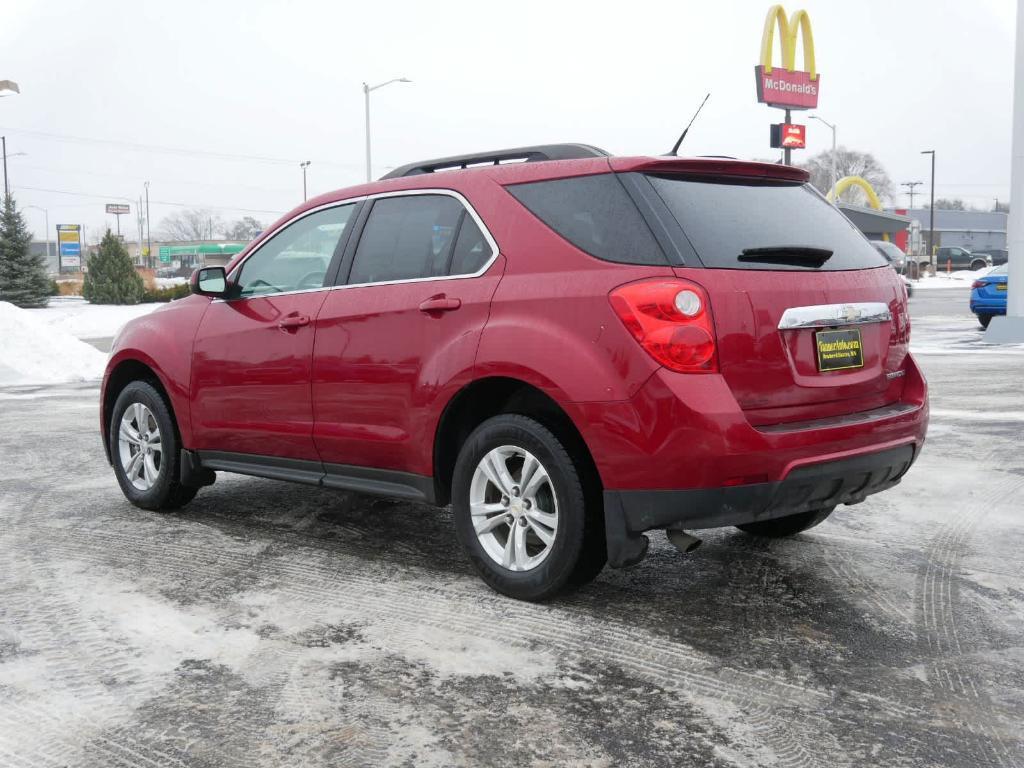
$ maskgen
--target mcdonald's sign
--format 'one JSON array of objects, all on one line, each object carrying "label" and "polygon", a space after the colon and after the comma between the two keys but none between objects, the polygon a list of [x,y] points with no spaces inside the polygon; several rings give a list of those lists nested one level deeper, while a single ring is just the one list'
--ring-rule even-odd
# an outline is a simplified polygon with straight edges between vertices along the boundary
[{"label": "mcdonald's sign", "polygon": [[[769,10],[765,21],[762,38],[760,63],[755,67],[758,101],[776,107],[787,109],[809,109],[817,107],[820,81],[815,65],[813,34],[809,17],[805,10],[795,11],[788,19],[782,5],[774,5]],[[773,45],[776,29],[779,33],[782,65],[773,67]],[[803,65],[806,71],[796,70],[796,45],[799,32],[803,48]]]}]

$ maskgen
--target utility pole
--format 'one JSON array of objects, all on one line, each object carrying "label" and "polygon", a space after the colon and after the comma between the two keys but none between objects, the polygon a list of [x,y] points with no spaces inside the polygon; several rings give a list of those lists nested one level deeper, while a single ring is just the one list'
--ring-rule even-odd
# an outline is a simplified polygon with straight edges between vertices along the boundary
[{"label": "utility pole", "polygon": [[153,269],[154,265],[151,242],[151,229],[150,218],[149,195],[149,181],[145,181],[144,185],[145,189],[145,196],[146,214],[145,212],[146,226],[147,253],[146,266]]},{"label": "utility pole", "polygon": [[908,187],[908,194],[910,198],[909,208],[912,209],[914,208],[914,203],[915,187],[922,184],[924,182],[916,181],[911,182],[904,182],[900,185]]},{"label": "utility pole", "polygon": [[301,170],[302,168],[303,182],[303,198],[304,202],[308,199],[307,192],[307,168],[312,162],[308,160],[299,163]]},{"label": "utility pole", "polygon": [[[928,258],[930,266],[935,267],[934,258],[934,204],[935,182],[935,157],[936,153],[934,149],[922,151],[921,154],[931,154],[931,173],[930,196],[929,236],[928,241]],[[1024,2],[1024,0],[1019,1]]]}]

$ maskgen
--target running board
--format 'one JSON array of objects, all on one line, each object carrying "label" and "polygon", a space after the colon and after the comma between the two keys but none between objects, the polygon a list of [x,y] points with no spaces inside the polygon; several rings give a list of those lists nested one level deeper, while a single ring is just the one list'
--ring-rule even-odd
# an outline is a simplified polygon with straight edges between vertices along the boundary
[{"label": "running board", "polygon": [[197,451],[202,468],[344,490],[429,504],[435,503],[433,478],[411,473],[339,464],[326,464],[316,461],[217,451]]}]

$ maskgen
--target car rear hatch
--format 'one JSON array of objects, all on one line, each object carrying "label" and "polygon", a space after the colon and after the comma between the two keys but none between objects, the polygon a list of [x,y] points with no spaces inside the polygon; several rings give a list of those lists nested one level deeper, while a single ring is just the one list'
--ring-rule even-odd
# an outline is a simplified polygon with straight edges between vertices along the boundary
[{"label": "car rear hatch", "polygon": [[654,230],[676,244],[677,255],[685,266],[674,267],[677,275],[702,285],[709,295],[716,333],[719,370],[754,425],[780,424],[867,411],[897,402],[902,391],[901,368],[908,349],[909,331],[905,291],[893,270],[849,220],[811,188],[796,169],[755,164],[691,161],[681,174],[678,162],[657,162],[625,182],[633,188]]}]

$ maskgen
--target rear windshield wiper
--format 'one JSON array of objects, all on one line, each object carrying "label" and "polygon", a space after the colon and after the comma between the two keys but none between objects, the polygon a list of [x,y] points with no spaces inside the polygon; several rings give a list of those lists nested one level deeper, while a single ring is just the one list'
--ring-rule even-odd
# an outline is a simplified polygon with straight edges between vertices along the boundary
[{"label": "rear windshield wiper", "polygon": [[813,266],[820,267],[833,255],[833,251],[828,249],[804,246],[792,246],[783,245],[743,249],[739,261],[764,262],[800,266]]}]

